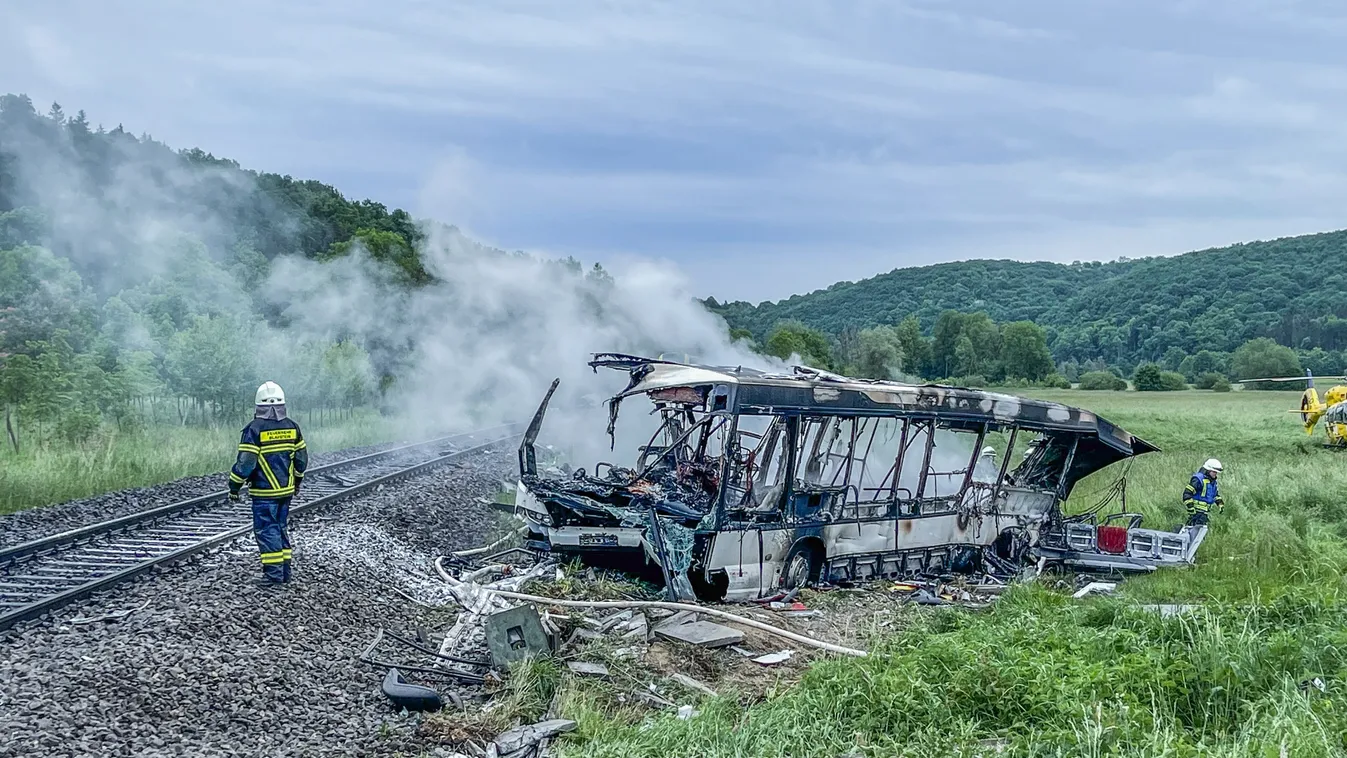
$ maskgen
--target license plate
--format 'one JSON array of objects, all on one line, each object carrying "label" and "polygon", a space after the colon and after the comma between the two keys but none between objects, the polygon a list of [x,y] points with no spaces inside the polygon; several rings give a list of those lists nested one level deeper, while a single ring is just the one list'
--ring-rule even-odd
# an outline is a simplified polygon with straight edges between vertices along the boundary
[{"label": "license plate", "polygon": [[579,536],[579,542],[580,546],[599,547],[618,546],[618,537],[614,534],[600,533],[598,534],[583,534]]}]

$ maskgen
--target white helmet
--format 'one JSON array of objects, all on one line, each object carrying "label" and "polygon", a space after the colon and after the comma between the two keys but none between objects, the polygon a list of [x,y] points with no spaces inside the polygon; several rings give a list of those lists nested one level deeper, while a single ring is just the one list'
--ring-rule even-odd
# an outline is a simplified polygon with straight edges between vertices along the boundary
[{"label": "white helmet", "polygon": [[1210,458],[1202,466],[1203,470],[1215,473],[1219,473],[1222,472],[1222,465],[1220,461],[1214,458]]},{"label": "white helmet", "polygon": [[285,404],[285,397],[282,388],[274,382],[268,381],[259,386],[256,393],[255,404],[259,406],[268,405],[281,405]]},{"label": "white helmet", "polygon": [[981,451],[981,456],[988,457],[993,457],[997,454],[994,448],[990,446],[985,446]]}]

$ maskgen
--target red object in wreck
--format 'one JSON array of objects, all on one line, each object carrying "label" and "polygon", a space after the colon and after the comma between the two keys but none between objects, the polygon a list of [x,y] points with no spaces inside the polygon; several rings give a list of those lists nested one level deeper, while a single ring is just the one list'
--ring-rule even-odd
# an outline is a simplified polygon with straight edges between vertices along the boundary
[{"label": "red object in wreck", "polygon": [[1120,526],[1098,526],[1097,531],[1097,544],[1100,551],[1115,554],[1122,554],[1126,551],[1127,539],[1127,528]]}]

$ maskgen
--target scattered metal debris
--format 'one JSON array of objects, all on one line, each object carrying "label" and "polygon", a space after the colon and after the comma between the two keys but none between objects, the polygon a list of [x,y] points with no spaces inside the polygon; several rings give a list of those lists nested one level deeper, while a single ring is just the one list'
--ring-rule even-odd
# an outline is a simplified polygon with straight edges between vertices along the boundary
[{"label": "scattered metal debris", "polygon": [[574,730],[577,726],[577,722],[564,719],[553,719],[512,729],[496,737],[492,743],[499,756],[515,756],[526,750],[530,750],[541,742],[562,733]]},{"label": "scattered metal debris", "polygon": [[[441,676],[463,682],[480,684],[485,681],[484,675],[461,669],[487,669],[491,664],[478,660],[436,652],[418,643],[385,630],[380,629],[358,658],[362,662],[379,668],[398,669],[402,671]],[[374,651],[385,637],[416,650],[424,655],[456,664],[463,668],[457,669],[408,665],[379,660],[372,657]]]}]

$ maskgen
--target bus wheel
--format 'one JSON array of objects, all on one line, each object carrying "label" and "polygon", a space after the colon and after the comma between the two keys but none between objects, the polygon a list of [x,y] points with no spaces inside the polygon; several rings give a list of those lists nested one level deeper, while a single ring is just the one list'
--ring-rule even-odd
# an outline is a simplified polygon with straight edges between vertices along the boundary
[{"label": "bus wheel", "polygon": [[782,579],[782,585],[784,589],[791,589],[802,588],[813,582],[817,581],[820,568],[821,559],[814,547],[804,541],[793,547],[784,564]]}]

